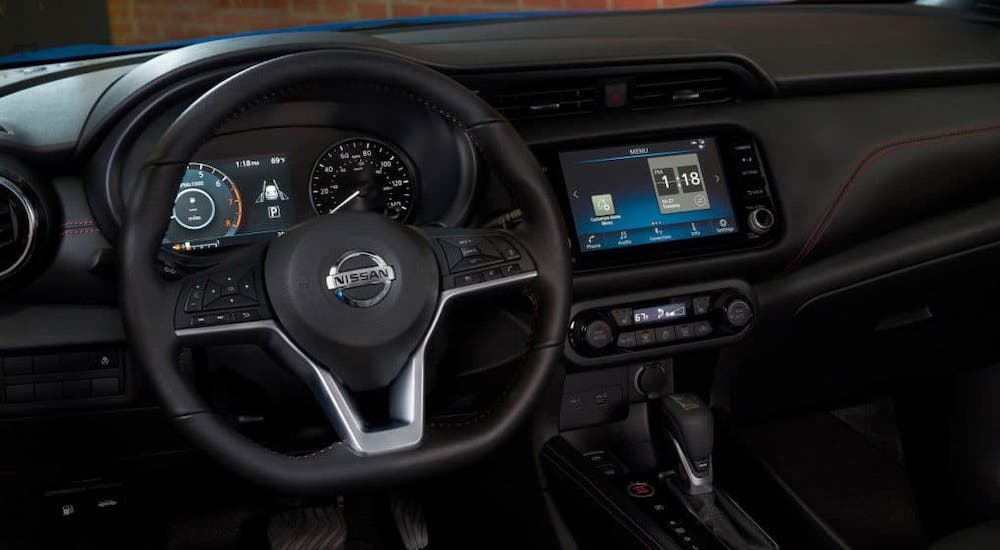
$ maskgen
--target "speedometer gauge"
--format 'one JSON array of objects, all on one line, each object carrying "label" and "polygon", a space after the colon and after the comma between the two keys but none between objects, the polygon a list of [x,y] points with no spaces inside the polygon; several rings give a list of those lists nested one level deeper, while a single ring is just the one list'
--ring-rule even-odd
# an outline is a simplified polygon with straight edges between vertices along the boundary
[{"label": "speedometer gauge", "polygon": [[192,162],[188,164],[176,195],[170,223],[162,241],[176,250],[183,251],[192,249],[192,241],[199,243],[217,243],[216,239],[234,235],[241,226],[243,218],[243,206],[238,188],[228,176],[217,168],[208,164]]},{"label": "speedometer gauge", "polygon": [[392,219],[403,221],[408,219],[414,202],[415,190],[413,172],[407,160],[397,151],[385,143],[369,138],[355,138],[338,142],[325,151],[318,160],[312,172],[310,188],[313,206],[318,214],[330,214],[341,209],[347,209],[379,212]]}]

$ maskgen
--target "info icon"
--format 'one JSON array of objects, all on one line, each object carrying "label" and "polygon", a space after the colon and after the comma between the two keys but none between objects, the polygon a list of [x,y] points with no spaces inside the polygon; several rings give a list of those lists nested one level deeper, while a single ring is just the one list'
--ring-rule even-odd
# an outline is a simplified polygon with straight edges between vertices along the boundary
[{"label": "info icon", "polygon": [[592,195],[591,198],[593,208],[595,216],[606,216],[615,215],[616,212],[612,196],[611,194],[601,194],[597,195]]}]

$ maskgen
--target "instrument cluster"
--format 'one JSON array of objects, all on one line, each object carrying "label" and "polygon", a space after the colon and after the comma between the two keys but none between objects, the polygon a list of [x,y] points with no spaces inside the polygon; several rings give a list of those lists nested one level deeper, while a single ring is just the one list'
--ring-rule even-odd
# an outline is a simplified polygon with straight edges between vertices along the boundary
[{"label": "instrument cluster", "polygon": [[342,210],[372,211],[404,223],[411,220],[419,190],[414,164],[399,148],[379,139],[365,136],[339,140],[327,147],[313,163],[307,178],[293,176],[288,154],[282,152],[189,162],[179,186],[169,224],[163,240],[163,246],[176,252],[187,253],[241,244],[278,235],[311,215],[330,215]]}]

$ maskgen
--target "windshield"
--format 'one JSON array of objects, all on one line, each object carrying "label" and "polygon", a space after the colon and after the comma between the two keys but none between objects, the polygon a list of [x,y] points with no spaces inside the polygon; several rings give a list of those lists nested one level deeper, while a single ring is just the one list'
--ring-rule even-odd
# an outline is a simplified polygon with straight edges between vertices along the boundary
[{"label": "windshield", "polygon": [[332,28],[338,29],[394,25],[443,23],[499,17],[539,17],[558,13],[603,10],[634,10],[690,7],[710,3],[703,0],[48,0],[1,2],[0,18],[6,31],[0,34],[0,56],[14,56],[24,59],[47,60],[30,53],[53,48],[62,48],[62,56],[66,58],[142,49],[155,44],[179,45],[220,36],[287,29]]}]

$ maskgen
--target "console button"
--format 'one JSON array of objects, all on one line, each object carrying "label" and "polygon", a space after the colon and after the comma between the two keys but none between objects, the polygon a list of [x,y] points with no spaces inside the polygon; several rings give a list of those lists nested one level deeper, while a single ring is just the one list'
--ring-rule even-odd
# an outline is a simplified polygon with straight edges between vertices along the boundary
[{"label": "console button", "polygon": [[633,482],[627,486],[627,491],[630,496],[634,498],[652,498],[655,494],[655,488],[650,484],[646,482]]},{"label": "console button", "polygon": [[694,337],[694,329],[693,325],[689,324],[682,324],[676,326],[676,339],[679,340],[685,339],[689,339]]},{"label": "console button", "polygon": [[7,403],[26,403],[34,400],[34,386],[31,384],[22,384],[18,385],[6,386],[6,391]]},{"label": "console button", "polygon": [[74,352],[72,353],[64,353],[60,355],[60,370],[64,371],[85,370],[91,368],[90,354],[86,352]]},{"label": "console button", "polygon": [[29,356],[20,356],[16,357],[6,357],[3,361],[3,371],[5,376],[14,376],[31,374],[32,370],[32,358]]},{"label": "console button", "polygon": [[107,378],[93,379],[92,394],[95,396],[111,396],[120,394],[120,387],[119,378],[115,377],[111,377]]},{"label": "console button", "polygon": [[635,347],[636,343],[636,332],[625,332],[618,335],[617,346],[628,348]]},{"label": "console button", "polygon": [[671,326],[661,327],[655,329],[655,338],[657,343],[665,343],[674,341],[676,338],[675,327]]},{"label": "console button", "polygon": [[49,373],[58,372],[61,370],[60,363],[60,356],[57,354],[44,354],[40,355],[35,355],[33,359],[34,371],[36,374],[43,373]]},{"label": "console button", "polygon": [[696,296],[692,301],[694,315],[704,315],[708,313],[710,309],[711,305],[711,296]]},{"label": "console button", "polygon": [[633,323],[633,313],[631,308],[617,308],[611,310],[610,314],[616,325],[620,327],[631,326]]},{"label": "console button", "polygon": [[584,337],[587,344],[594,349],[601,349],[605,347],[611,342],[613,335],[613,330],[610,324],[603,320],[598,319],[588,323],[584,330]]},{"label": "console button", "polygon": [[642,330],[636,331],[636,341],[639,346],[647,346],[652,345],[656,343],[655,333],[653,329],[644,329]]},{"label": "console button", "polygon": [[62,384],[59,382],[48,382],[44,383],[35,383],[35,393],[36,399],[40,401],[51,400],[56,400],[62,398]]},{"label": "console button", "polygon": [[86,398],[90,397],[92,392],[91,387],[91,380],[75,380],[71,381],[67,381],[63,383],[63,392],[66,398],[74,399],[79,398]]},{"label": "console button", "polygon": [[695,337],[703,337],[707,336],[711,334],[713,330],[711,323],[707,321],[700,321],[693,324],[693,331]]},{"label": "console button", "polygon": [[119,363],[118,354],[113,351],[99,351],[97,352],[91,352],[89,357],[90,367],[96,369],[117,368]]}]

